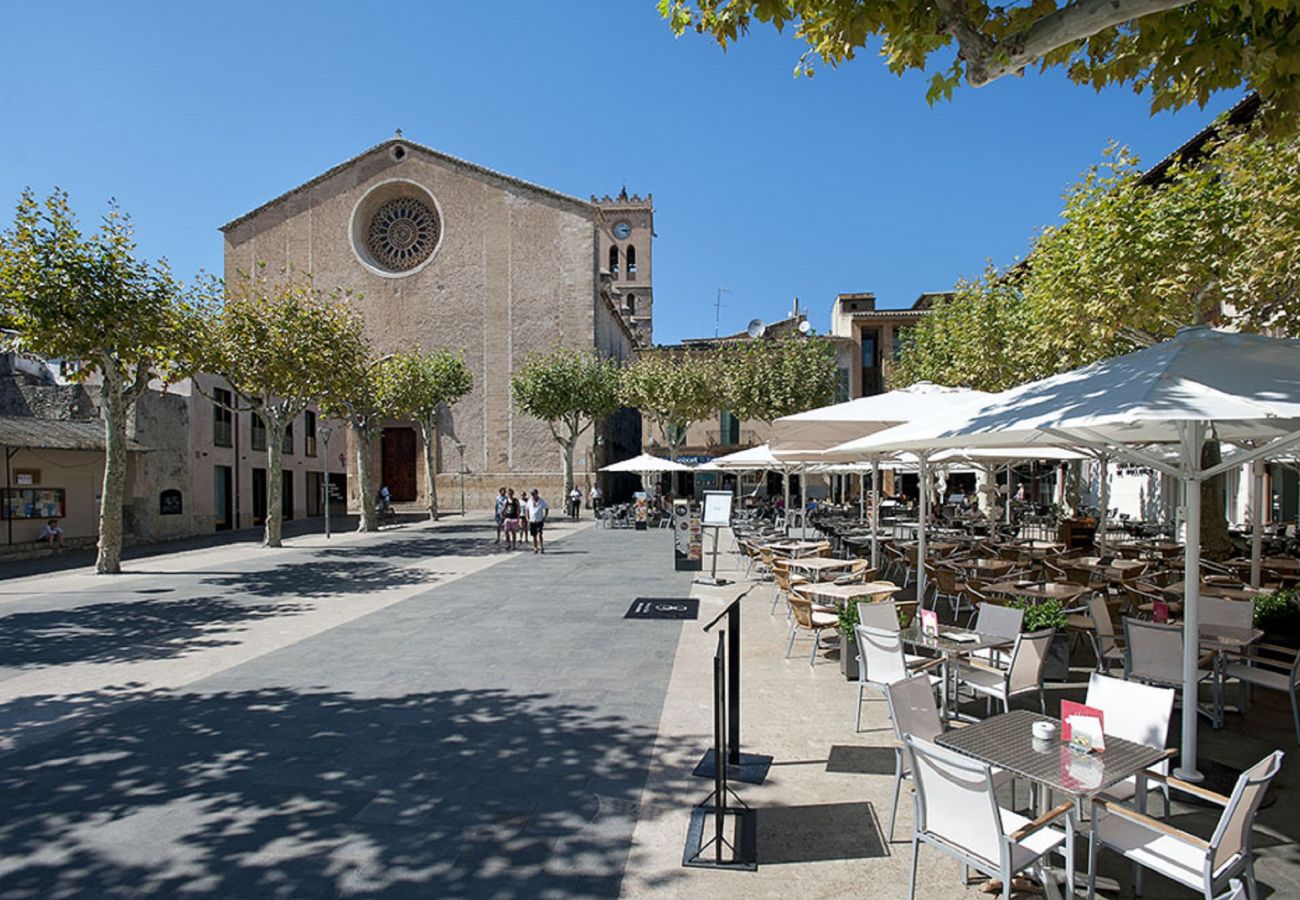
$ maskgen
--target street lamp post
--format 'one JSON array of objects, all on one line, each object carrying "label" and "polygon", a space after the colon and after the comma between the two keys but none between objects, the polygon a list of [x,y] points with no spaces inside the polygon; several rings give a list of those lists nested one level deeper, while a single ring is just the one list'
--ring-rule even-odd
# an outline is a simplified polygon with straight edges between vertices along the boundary
[{"label": "street lamp post", "polygon": [[466,510],[465,497],[465,466],[464,459],[465,445],[458,440],[455,445],[459,455],[460,461],[460,470],[459,474],[460,478],[460,513],[463,518]]},{"label": "street lamp post", "polygon": [[324,498],[324,513],[325,535],[328,540],[331,536],[330,519],[330,498],[329,459],[329,442],[332,431],[332,427],[322,425],[318,430],[323,442],[324,480],[323,488]]}]

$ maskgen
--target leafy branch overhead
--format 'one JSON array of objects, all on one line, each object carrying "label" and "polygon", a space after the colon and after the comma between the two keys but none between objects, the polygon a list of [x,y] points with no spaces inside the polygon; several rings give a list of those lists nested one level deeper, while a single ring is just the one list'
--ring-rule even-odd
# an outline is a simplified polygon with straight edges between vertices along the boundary
[{"label": "leafy branch overhead", "polygon": [[719,374],[714,355],[698,352],[675,353],[662,351],[643,351],[635,363],[623,370],[620,393],[625,404],[638,410],[658,427],[665,441],[675,452],[690,425],[714,415],[722,405]]},{"label": "leafy branch overhead", "polygon": [[837,375],[834,348],[830,342],[821,338],[790,335],[779,339],[736,342],[724,345],[721,358],[722,394],[726,407],[740,419],[770,422],[774,419],[831,403],[834,397]]},{"label": "leafy branch overhead", "polygon": [[1249,87],[1269,98],[1275,111],[1293,112],[1300,108],[1300,24],[1294,4],[1277,0],[1083,0],[1061,3],[1044,0],[1002,6],[975,0],[658,0],[658,9],[677,35],[693,29],[726,47],[742,38],[756,22],[784,32],[788,27],[808,48],[798,62],[795,72],[811,76],[814,59],[833,67],[852,60],[874,42],[890,71],[898,75],[910,70],[930,71],[929,101],[948,97],[963,80],[977,87],[1030,68],[1063,68],[1072,81],[1098,89],[1110,84],[1128,85],[1151,96],[1153,110],[1205,103],[1215,91]]}]

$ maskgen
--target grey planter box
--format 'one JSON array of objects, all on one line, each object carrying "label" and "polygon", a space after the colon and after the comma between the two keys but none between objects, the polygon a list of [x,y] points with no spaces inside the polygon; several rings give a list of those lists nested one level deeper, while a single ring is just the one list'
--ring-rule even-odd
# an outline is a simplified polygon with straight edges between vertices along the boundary
[{"label": "grey planter box", "polygon": [[1048,681],[1063,682],[1069,680],[1069,634],[1065,631],[1058,631],[1054,637],[1049,649],[1043,668],[1043,680]]},{"label": "grey planter box", "polygon": [[847,681],[856,681],[859,677],[859,651],[856,639],[852,639],[840,634],[840,668]]}]

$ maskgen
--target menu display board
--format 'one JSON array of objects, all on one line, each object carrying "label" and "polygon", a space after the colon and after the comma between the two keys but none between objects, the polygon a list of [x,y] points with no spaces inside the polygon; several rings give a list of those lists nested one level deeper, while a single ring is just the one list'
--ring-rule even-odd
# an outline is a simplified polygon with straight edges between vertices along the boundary
[{"label": "menu display board", "polygon": [[704,496],[704,502],[703,525],[711,527],[727,527],[730,523],[733,494],[728,491],[705,491]]}]

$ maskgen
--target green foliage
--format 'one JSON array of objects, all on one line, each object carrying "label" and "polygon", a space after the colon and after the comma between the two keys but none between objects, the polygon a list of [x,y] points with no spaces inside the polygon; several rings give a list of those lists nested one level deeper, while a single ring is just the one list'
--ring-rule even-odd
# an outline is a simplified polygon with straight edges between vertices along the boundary
[{"label": "green foliage", "polygon": [[1206,103],[1214,92],[1250,86],[1272,101],[1272,116],[1300,110],[1300,33],[1292,6],[1280,0],[1209,0],[1112,4],[1104,0],[1077,0],[1067,5],[1050,0],[1011,5],[945,0],[658,0],[658,9],[677,35],[693,29],[725,48],[741,39],[756,22],[783,32],[788,28],[808,47],[795,66],[796,75],[812,76],[815,59],[833,67],[852,60],[871,43],[895,75],[916,70],[930,74],[927,101],[946,100],[963,80],[977,86],[1024,69],[1061,68],[1073,82],[1099,90],[1108,85],[1127,85],[1151,98],[1152,111]]},{"label": "green foliage", "polygon": [[1268,634],[1293,638],[1300,637],[1300,592],[1294,589],[1287,589],[1259,596],[1254,601],[1254,625]]},{"label": "green foliage", "polygon": [[441,404],[453,405],[473,388],[473,375],[460,354],[446,349],[436,348],[428,351],[415,350],[395,353],[381,360],[377,365],[379,405],[392,416],[426,422],[434,420]]},{"label": "green foliage", "polygon": [[1183,325],[1214,321],[1240,329],[1300,334],[1300,227],[1300,139],[1232,131],[1194,165],[1174,166],[1160,184],[1142,183],[1138,160],[1122,148],[1113,148],[1068,191],[1060,225],[1044,228],[1035,238],[1028,261],[1002,274],[991,269],[976,281],[962,282],[951,299],[937,304],[911,332],[890,383],[901,386],[921,379],[994,391],[1067,370],[1171,337]]},{"label": "green foliage", "polygon": [[720,401],[717,357],[711,354],[689,352],[680,354],[646,351],[633,364],[621,371],[620,394],[623,403],[638,410],[658,426],[667,444],[675,451],[689,426],[716,413],[721,405]]},{"label": "green foliage", "polygon": [[833,400],[837,376],[833,344],[825,339],[793,335],[773,340],[741,341],[725,345],[721,352],[722,395],[725,407],[741,419],[770,422],[777,418],[828,404]]},{"label": "green foliage", "polygon": [[593,353],[566,348],[556,348],[547,353],[530,355],[510,377],[513,399],[521,411],[549,423],[560,441],[560,434],[575,438],[595,420],[610,415],[619,408],[619,369],[613,360],[602,359]]},{"label": "green foliage", "polygon": [[1021,597],[1008,602],[1008,606],[1025,610],[1022,625],[1022,633],[1029,633],[1048,628],[1064,629],[1067,624],[1067,615],[1060,601],[1053,599],[1043,600]]},{"label": "green foliage", "polygon": [[181,287],[173,278],[164,260],[152,263],[135,258],[136,245],[129,217],[111,202],[98,231],[84,235],[64,191],[55,191],[41,203],[29,189],[21,194],[12,228],[0,235],[0,323],[15,332],[14,349],[44,357],[61,357],[81,364],[74,377],[83,380],[96,373],[128,385],[156,374],[165,374],[172,366],[182,308]]}]

